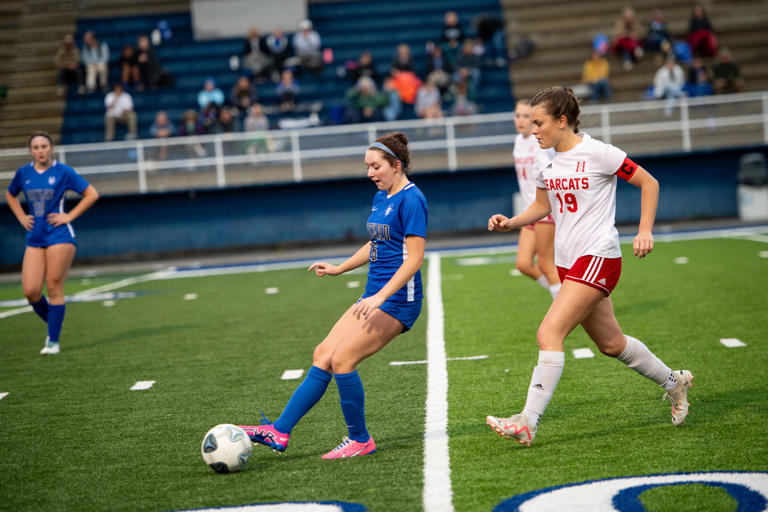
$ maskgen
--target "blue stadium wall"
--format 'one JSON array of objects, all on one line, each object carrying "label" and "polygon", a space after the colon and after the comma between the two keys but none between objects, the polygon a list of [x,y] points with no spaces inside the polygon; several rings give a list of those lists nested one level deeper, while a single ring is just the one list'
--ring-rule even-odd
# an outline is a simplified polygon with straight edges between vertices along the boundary
[{"label": "blue stadium wall", "polygon": [[[74,224],[79,242],[78,259],[98,260],[141,258],[174,252],[365,239],[365,222],[375,188],[366,178],[156,194],[104,197]],[[661,195],[657,219],[661,221],[736,217],[738,213],[736,184],[740,156],[756,148],[647,157],[638,158],[637,162],[651,171],[661,183]],[[426,195],[429,205],[429,234],[445,234],[483,230],[491,213],[513,211],[512,198],[518,186],[511,167],[415,175],[414,180]],[[20,263],[24,248],[24,233],[6,204],[0,210],[0,267],[13,267]],[[637,222],[640,211],[640,190],[620,181],[617,190],[617,223]]]}]

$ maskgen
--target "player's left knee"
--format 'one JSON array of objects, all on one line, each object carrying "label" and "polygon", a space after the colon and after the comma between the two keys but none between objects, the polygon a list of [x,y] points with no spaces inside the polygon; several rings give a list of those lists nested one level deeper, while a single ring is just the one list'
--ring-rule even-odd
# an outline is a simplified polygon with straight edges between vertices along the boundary
[{"label": "player's left knee", "polygon": [[601,353],[607,356],[615,358],[619,356],[623,352],[625,345],[623,334],[621,337],[617,337],[599,345],[598,347]]}]

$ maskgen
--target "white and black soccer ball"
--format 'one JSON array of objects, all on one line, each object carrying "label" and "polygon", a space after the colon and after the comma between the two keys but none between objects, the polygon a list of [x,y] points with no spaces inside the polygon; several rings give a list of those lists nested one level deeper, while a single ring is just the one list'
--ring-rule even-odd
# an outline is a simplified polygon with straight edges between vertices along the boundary
[{"label": "white and black soccer ball", "polygon": [[210,429],[206,434],[202,442],[201,451],[204,462],[215,471],[219,473],[232,473],[242,470],[246,464],[252,451],[252,444],[250,439],[243,429],[233,424],[219,424]]}]

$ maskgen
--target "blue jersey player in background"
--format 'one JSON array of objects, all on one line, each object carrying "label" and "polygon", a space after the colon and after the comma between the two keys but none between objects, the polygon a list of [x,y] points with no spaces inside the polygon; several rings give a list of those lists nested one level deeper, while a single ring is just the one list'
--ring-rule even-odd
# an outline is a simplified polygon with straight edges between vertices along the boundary
[{"label": "blue jersey player in background", "polygon": [[[98,192],[72,168],[53,159],[53,140],[46,133],[38,132],[29,139],[29,149],[34,161],[19,168],[6,192],[6,200],[13,213],[28,233],[22,268],[22,284],[23,292],[35,311],[48,325],[48,337],[40,353],[44,355],[59,354],[59,336],[65,312],[65,301],[63,286],[76,252],[75,233],[70,223],[92,206],[99,196]],[[82,199],[68,213],[64,211],[64,199],[68,189],[82,195]],[[30,213],[25,212],[17,196],[23,190]],[[42,294],[44,282],[48,290],[48,299]]]},{"label": "blue jersey player in background", "polygon": [[369,263],[368,280],[363,296],[344,313],[321,343],[315,348],[312,366],[304,380],[295,391],[279,418],[275,422],[254,426],[242,426],[254,442],[266,445],[281,453],[286,449],[292,429],[324,394],[331,379],[335,377],[348,433],[340,445],[323,455],[323,460],[366,455],[375,452],[376,446],[366,427],[364,409],[364,390],[356,368],[361,361],[381,350],[399,334],[410,329],[420,313],[423,293],[420,269],[424,257],[428,211],[425,196],[407,177],[410,169],[410,156],[406,134],[395,132],[380,137],[366,152],[365,161],[368,176],[380,190],[374,197],[367,225],[369,241],[345,262],[335,265],[322,261],[314,263],[308,268],[319,276],[338,275]]}]

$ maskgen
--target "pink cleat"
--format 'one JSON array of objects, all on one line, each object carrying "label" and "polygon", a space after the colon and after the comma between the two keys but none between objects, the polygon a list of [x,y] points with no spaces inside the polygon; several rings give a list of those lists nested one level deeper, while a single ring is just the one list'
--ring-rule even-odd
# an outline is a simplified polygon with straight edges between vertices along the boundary
[{"label": "pink cleat", "polygon": [[274,428],[272,423],[253,426],[237,425],[244,430],[250,438],[252,442],[267,445],[277,452],[283,452],[287,447],[289,441],[290,435],[281,432]]},{"label": "pink cleat", "polygon": [[371,454],[376,452],[376,445],[371,436],[367,442],[360,442],[352,440],[345,436],[341,444],[329,452],[322,456],[322,459],[332,459],[353,457]]}]

